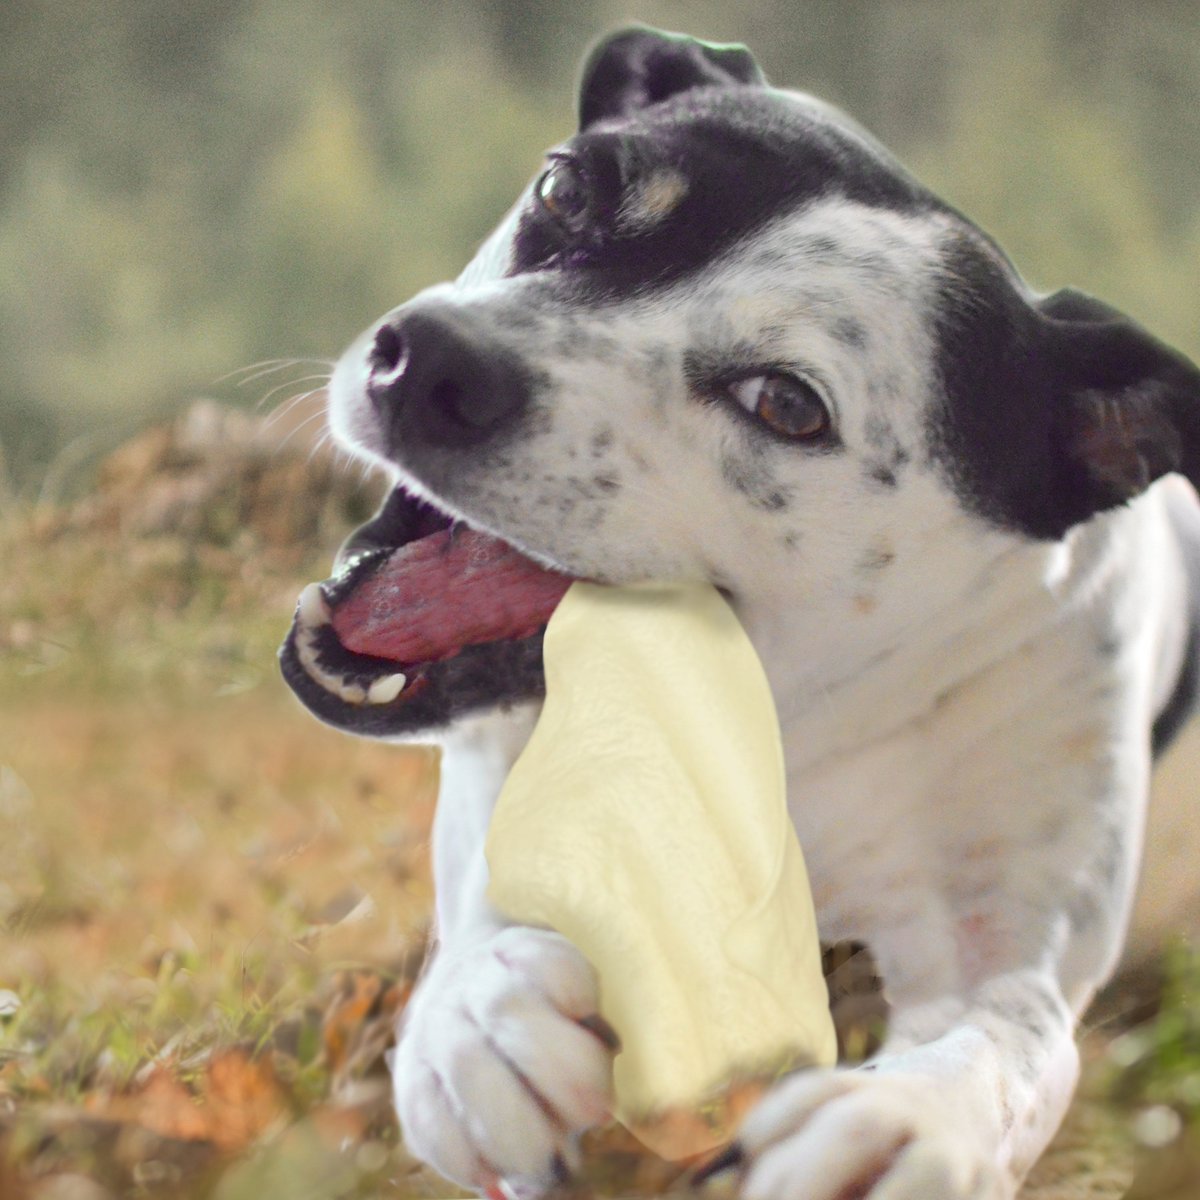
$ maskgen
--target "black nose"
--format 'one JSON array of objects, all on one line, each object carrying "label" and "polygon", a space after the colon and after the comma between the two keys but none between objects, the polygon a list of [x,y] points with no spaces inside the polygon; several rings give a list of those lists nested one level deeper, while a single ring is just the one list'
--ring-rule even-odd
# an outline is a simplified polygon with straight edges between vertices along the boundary
[{"label": "black nose", "polygon": [[416,311],[402,315],[379,327],[368,355],[367,392],[397,444],[416,441],[448,446],[468,445],[485,439],[525,407],[530,391],[528,376],[515,356],[490,345],[463,326],[462,320],[442,313]]}]

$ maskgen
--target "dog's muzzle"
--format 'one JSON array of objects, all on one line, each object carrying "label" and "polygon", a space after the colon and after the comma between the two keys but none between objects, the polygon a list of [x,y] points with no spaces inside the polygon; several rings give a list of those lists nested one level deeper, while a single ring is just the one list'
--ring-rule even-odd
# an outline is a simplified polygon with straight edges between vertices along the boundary
[{"label": "dog's muzzle", "polygon": [[334,391],[344,363],[343,407],[371,411],[372,451],[389,457],[414,483],[397,485],[377,515],[342,547],[332,579],[305,587],[280,656],[284,677],[302,701],[323,720],[354,732],[380,736],[411,733],[442,726],[467,713],[544,695],[540,644],[545,624],[573,579],[438,502],[430,475],[440,475],[446,492],[471,455],[457,453],[496,437],[519,435],[521,414],[531,408],[532,376],[519,359],[480,332],[470,308],[424,299],[397,310],[375,328],[335,371]]}]

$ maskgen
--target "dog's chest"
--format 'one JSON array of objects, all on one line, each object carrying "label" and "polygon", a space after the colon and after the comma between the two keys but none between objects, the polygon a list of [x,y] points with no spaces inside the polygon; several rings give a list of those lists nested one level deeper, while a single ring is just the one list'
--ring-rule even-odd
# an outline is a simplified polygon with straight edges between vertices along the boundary
[{"label": "dog's chest", "polygon": [[[1098,540],[1055,563],[1053,552],[1018,552],[983,573],[975,595],[937,598],[936,586],[926,589],[929,619],[916,622],[906,635],[872,643],[831,631],[824,641],[844,656],[844,667],[807,686],[804,701],[790,699],[784,677],[796,667],[777,652],[763,655],[779,700],[791,814],[808,862],[823,937],[864,937],[921,909],[923,922],[944,907],[948,937],[960,915],[981,893],[1017,889],[1058,854],[1099,844],[1113,759],[1126,753],[1120,742],[1121,703],[1153,708],[1155,683],[1151,669],[1166,596],[1160,570],[1113,569],[1112,539]],[[1142,520],[1141,541],[1154,547]]]}]

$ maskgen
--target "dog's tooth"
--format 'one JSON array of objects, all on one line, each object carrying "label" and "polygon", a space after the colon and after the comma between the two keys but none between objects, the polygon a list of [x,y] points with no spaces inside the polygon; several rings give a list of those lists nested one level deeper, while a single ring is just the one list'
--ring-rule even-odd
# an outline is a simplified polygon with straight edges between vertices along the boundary
[{"label": "dog's tooth", "polygon": [[367,691],[367,703],[374,705],[380,705],[389,703],[395,699],[403,689],[407,681],[406,676],[401,673],[397,673],[379,678],[372,682]]},{"label": "dog's tooth", "polygon": [[350,681],[339,673],[331,672],[320,663],[318,655],[318,638],[315,630],[321,628],[320,624],[312,628],[305,627],[302,621],[295,641],[297,657],[307,674],[327,691],[349,704],[357,706],[364,704],[367,699],[367,689],[360,684]]},{"label": "dog's tooth", "polygon": [[320,631],[332,623],[331,608],[319,584],[311,583],[304,588],[298,600],[295,644],[297,656],[306,673],[326,690],[348,704],[358,706],[368,703],[383,704],[395,699],[404,687],[407,678],[401,674],[389,675],[375,681],[369,688],[339,673],[331,671],[322,665],[319,656]]},{"label": "dog's tooth", "polygon": [[330,624],[332,619],[330,606],[319,583],[314,582],[307,585],[301,593],[298,602],[298,615],[300,623],[305,627],[311,629]]},{"label": "dog's tooth", "polygon": [[295,641],[297,657],[307,673],[329,691],[335,691],[340,684],[340,677],[333,674],[321,666],[317,656],[317,640],[306,626],[300,624]]}]

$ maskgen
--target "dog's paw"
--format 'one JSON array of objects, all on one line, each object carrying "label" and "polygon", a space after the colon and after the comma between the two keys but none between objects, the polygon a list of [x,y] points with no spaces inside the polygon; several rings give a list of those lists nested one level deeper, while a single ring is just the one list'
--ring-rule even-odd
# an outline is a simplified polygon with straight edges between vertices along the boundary
[{"label": "dog's paw", "polygon": [[392,1064],[396,1105],[407,1149],[447,1178],[486,1195],[536,1196],[565,1181],[578,1166],[578,1134],[608,1119],[612,1104],[612,1059],[617,1038],[597,1012],[598,984],[594,969],[566,938],[547,930],[511,926],[469,949],[436,960],[410,1000]]},{"label": "dog's paw", "polygon": [[961,1114],[929,1079],[860,1071],[810,1071],[785,1078],[747,1115],[737,1137],[744,1156],[740,1200],[972,1200],[1013,1200],[1015,1184],[998,1166],[994,1149],[989,1155],[986,1139],[965,1123]]}]

